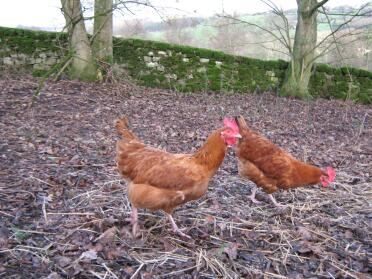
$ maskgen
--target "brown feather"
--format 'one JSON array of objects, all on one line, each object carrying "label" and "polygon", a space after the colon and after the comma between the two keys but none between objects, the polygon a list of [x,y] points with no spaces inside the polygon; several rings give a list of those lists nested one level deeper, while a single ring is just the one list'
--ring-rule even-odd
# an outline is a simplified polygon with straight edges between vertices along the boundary
[{"label": "brown feather", "polygon": [[[208,138],[204,145],[194,154],[172,154],[146,145],[126,135],[134,134],[127,129],[127,122],[123,121],[118,121],[117,128],[119,133],[125,130],[124,139],[117,142],[117,165],[120,173],[129,183],[129,197],[132,204],[137,207],[155,210],[162,209],[167,212],[171,212],[176,207],[183,203],[200,198],[207,190],[209,181],[223,161],[226,151],[226,145],[221,137],[221,132],[225,129],[220,129],[212,133]],[[179,195],[183,196],[182,200]]]},{"label": "brown feather", "polygon": [[286,189],[315,184],[320,182],[320,178],[324,173],[322,170],[314,166],[300,162],[277,146],[269,140],[261,135],[249,129],[243,117],[240,116],[236,119],[239,126],[242,137],[237,146],[236,152],[238,159],[239,172],[241,176],[246,177],[254,182],[258,186],[263,188],[269,194],[281,189]]},{"label": "brown feather", "polygon": [[138,139],[135,134],[131,131],[129,129],[129,123],[128,119],[124,116],[116,121],[116,128],[119,135],[121,135],[124,139],[133,140],[138,140]]}]

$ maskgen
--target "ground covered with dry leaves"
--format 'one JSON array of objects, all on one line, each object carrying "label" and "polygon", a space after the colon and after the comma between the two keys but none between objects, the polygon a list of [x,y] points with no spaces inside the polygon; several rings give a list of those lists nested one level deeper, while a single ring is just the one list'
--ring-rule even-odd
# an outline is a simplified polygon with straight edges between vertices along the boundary
[{"label": "ground covered with dry leaves", "polygon": [[[309,103],[276,97],[270,94],[253,95],[189,94],[142,88],[129,84],[99,85],[69,81],[47,82],[35,104],[30,108],[30,102],[40,80],[27,76],[3,75],[0,79],[1,154],[0,215],[0,278],[294,278],[368,278],[371,273],[371,217],[372,138],[371,107],[336,101],[319,100]],[[278,201],[290,205],[286,210],[278,210],[271,205],[266,195],[260,192],[257,198],[264,202],[255,206],[248,197],[252,187],[252,183],[239,179],[233,150],[227,155],[222,166],[210,184],[208,193],[200,200],[184,205],[175,212],[175,220],[194,239],[190,242],[173,235],[162,213],[140,210],[141,237],[133,240],[130,234],[130,224],[125,220],[130,212],[125,183],[120,179],[115,167],[115,143],[117,138],[113,125],[118,116],[127,115],[131,121],[133,129],[145,142],[172,152],[193,152],[200,146],[212,130],[221,126],[224,115],[244,114],[250,125],[299,158],[320,166],[332,165],[338,170],[334,187],[325,188],[314,186],[275,194]]]}]

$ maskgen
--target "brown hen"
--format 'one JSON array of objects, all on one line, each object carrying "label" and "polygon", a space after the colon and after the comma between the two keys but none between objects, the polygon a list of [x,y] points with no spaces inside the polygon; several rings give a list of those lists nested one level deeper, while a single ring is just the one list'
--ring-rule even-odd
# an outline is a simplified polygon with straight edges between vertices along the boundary
[{"label": "brown hen", "polygon": [[172,216],[174,209],[186,202],[200,198],[207,190],[209,182],[223,161],[227,147],[236,143],[236,138],[240,136],[235,120],[224,119],[225,127],[214,131],[208,138],[203,146],[195,154],[172,154],[149,146],[145,144],[136,137],[133,132],[128,129],[128,122],[125,117],[117,120],[116,127],[122,139],[117,142],[117,164],[119,172],[128,184],[128,194],[132,207],[131,222],[133,226],[133,234],[136,235],[138,227],[137,214],[137,208],[146,208],[152,210],[163,210],[169,219],[172,225],[173,231],[182,236],[186,236],[177,226]]},{"label": "brown hen", "polygon": [[283,206],[276,201],[272,194],[280,189],[285,190],[293,188],[321,183],[326,186],[335,179],[335,172],[333,168],[329,167],[324,171],[317,167],[312,165],[303,163],[281,149],[265,137],[249,129],[243,117],[240,116],[236,118],[240,131],[242,137],[237,145],[236,153],[238,160],[238,168],[240,176],[248,179],[255,183],[255,186],[250,197],[253,203],[260,203],[255,198],[257,186],[262,188],[269,196],[275,206]]}]

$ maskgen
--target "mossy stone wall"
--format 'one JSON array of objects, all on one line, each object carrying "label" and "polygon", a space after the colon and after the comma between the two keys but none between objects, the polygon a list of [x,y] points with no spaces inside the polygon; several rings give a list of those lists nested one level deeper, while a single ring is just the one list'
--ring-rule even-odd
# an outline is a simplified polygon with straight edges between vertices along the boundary
[{"label": "mossy stone wall", "polygon": [[[274,61],[267,61],[245,57],[229,55],[222,52],[158,42],[135,39],[128,39],[114,38],[114,62],[127,70],[132,77],[140,84],[151,87],[169,88],[175,90],[189,92],[212,91],[218,93],[227,93],[231,92],[248,93],[279,89],[283,80],[288,63],[282,60]],[[67,50],[67,37],[65,33],[44,32],[0,27],[0,66],[19,66],[27,68],[32,68],[34,72],[50,68],[53,64],[61,62]],[[372,72],[353,68],[334,68],[324,64],[316,64],[310,82],[310,92],[315,97],[342,99],[350,99],[367,104],[372,104]]]}]

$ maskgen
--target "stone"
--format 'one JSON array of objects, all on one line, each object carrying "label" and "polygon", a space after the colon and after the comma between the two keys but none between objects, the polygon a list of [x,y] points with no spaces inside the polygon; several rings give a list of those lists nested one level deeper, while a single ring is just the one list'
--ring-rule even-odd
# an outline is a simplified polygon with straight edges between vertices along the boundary
[{"label": "stone", "polygon": [[215,61],[216,67],[220,68],[222,64],[222,62],[220,61]]},{"label": "stone", "polygon": [[49,58],[45,60],[47,61],[43,62],[47,65],[52,65],[56,64],[57,60],[56,58],[52,57]]},{"label": "stone", "polygon": [[189,58],[182,58],[182,61],[186,63],[188,63],[189,62]]},{"label": "stone", "polygon": [[154,53],[151,51],[149,51],[148,54],[148,56],[152,56],[150,57],[154,56]]},{"label": "stone", "polygon": [[148,56],[144,56],[144,61],[147,62],[151,62],[152,60],[152,58]]},{"label": "stone", "polygon": [[205,58],[200,58],[200,63],[209,63],[209,59]]},{"label": "stone", "polygon": [[158,64],[157,62],[149,62],[145,64],[147,65],[146,66],[149,68],[154,68],[159,65]]},{"label": "stone", "polygon": [[274,77],[275,76],[275,72],[271,71],[266,71],[266,73],[265,74],[270,77]]},{"label": "stone", "polygon": [[14,64],[13,60],[9,57],[4,57],[3,60],[4,65],[13,65]]},{"label": "stone", "polygon": [[158,62],[160,59],[160,57],[154,57],[151,59],[155,62]]},{"label": "stone", "polygon": [[25,64],[25,61],[23,60],[15,60],[14,63],[16,65],[21,65]]},{"label": "stone", "polygon": [[177,79],[177,75],[175,74],[166,74],[165,77],[169,80],[173,79],[176,80]]},{"label": "stone", "polygon": [[18,53],[18,58],[23,59],[25,60],[27,57],[27,55],[22,53],[20,53],[19,55]]},{"label": "stone", "polygon": [[158,51],[158,55],[165,56],[167,56],[167,53],[164,51]]},{"label": "stone", "polygon": [[269,78],[271,79],[270,80],[275,83],[277,83],[278,82],[278,78],[274,76]]},{"label": "stone", "polygon": [[186,85],[186,81],[183,79],[181,79],[176,82],[182,86],[185,86]]},{"label": "stone", "polygon": [[205,67],[201,67],[197,69],[197,72],[200,73],[205,73],[207,71]]},{"label": "stone", "polygon": [[164,66],[159,64],[157,67],[157,70],[163,72],[165,71],[165,67]]},{"label": "stone", "polygon": [[34,69],[41,70],[45,70],[49,69],[49,67],[43,64],[34,64],[33,67]]}]

